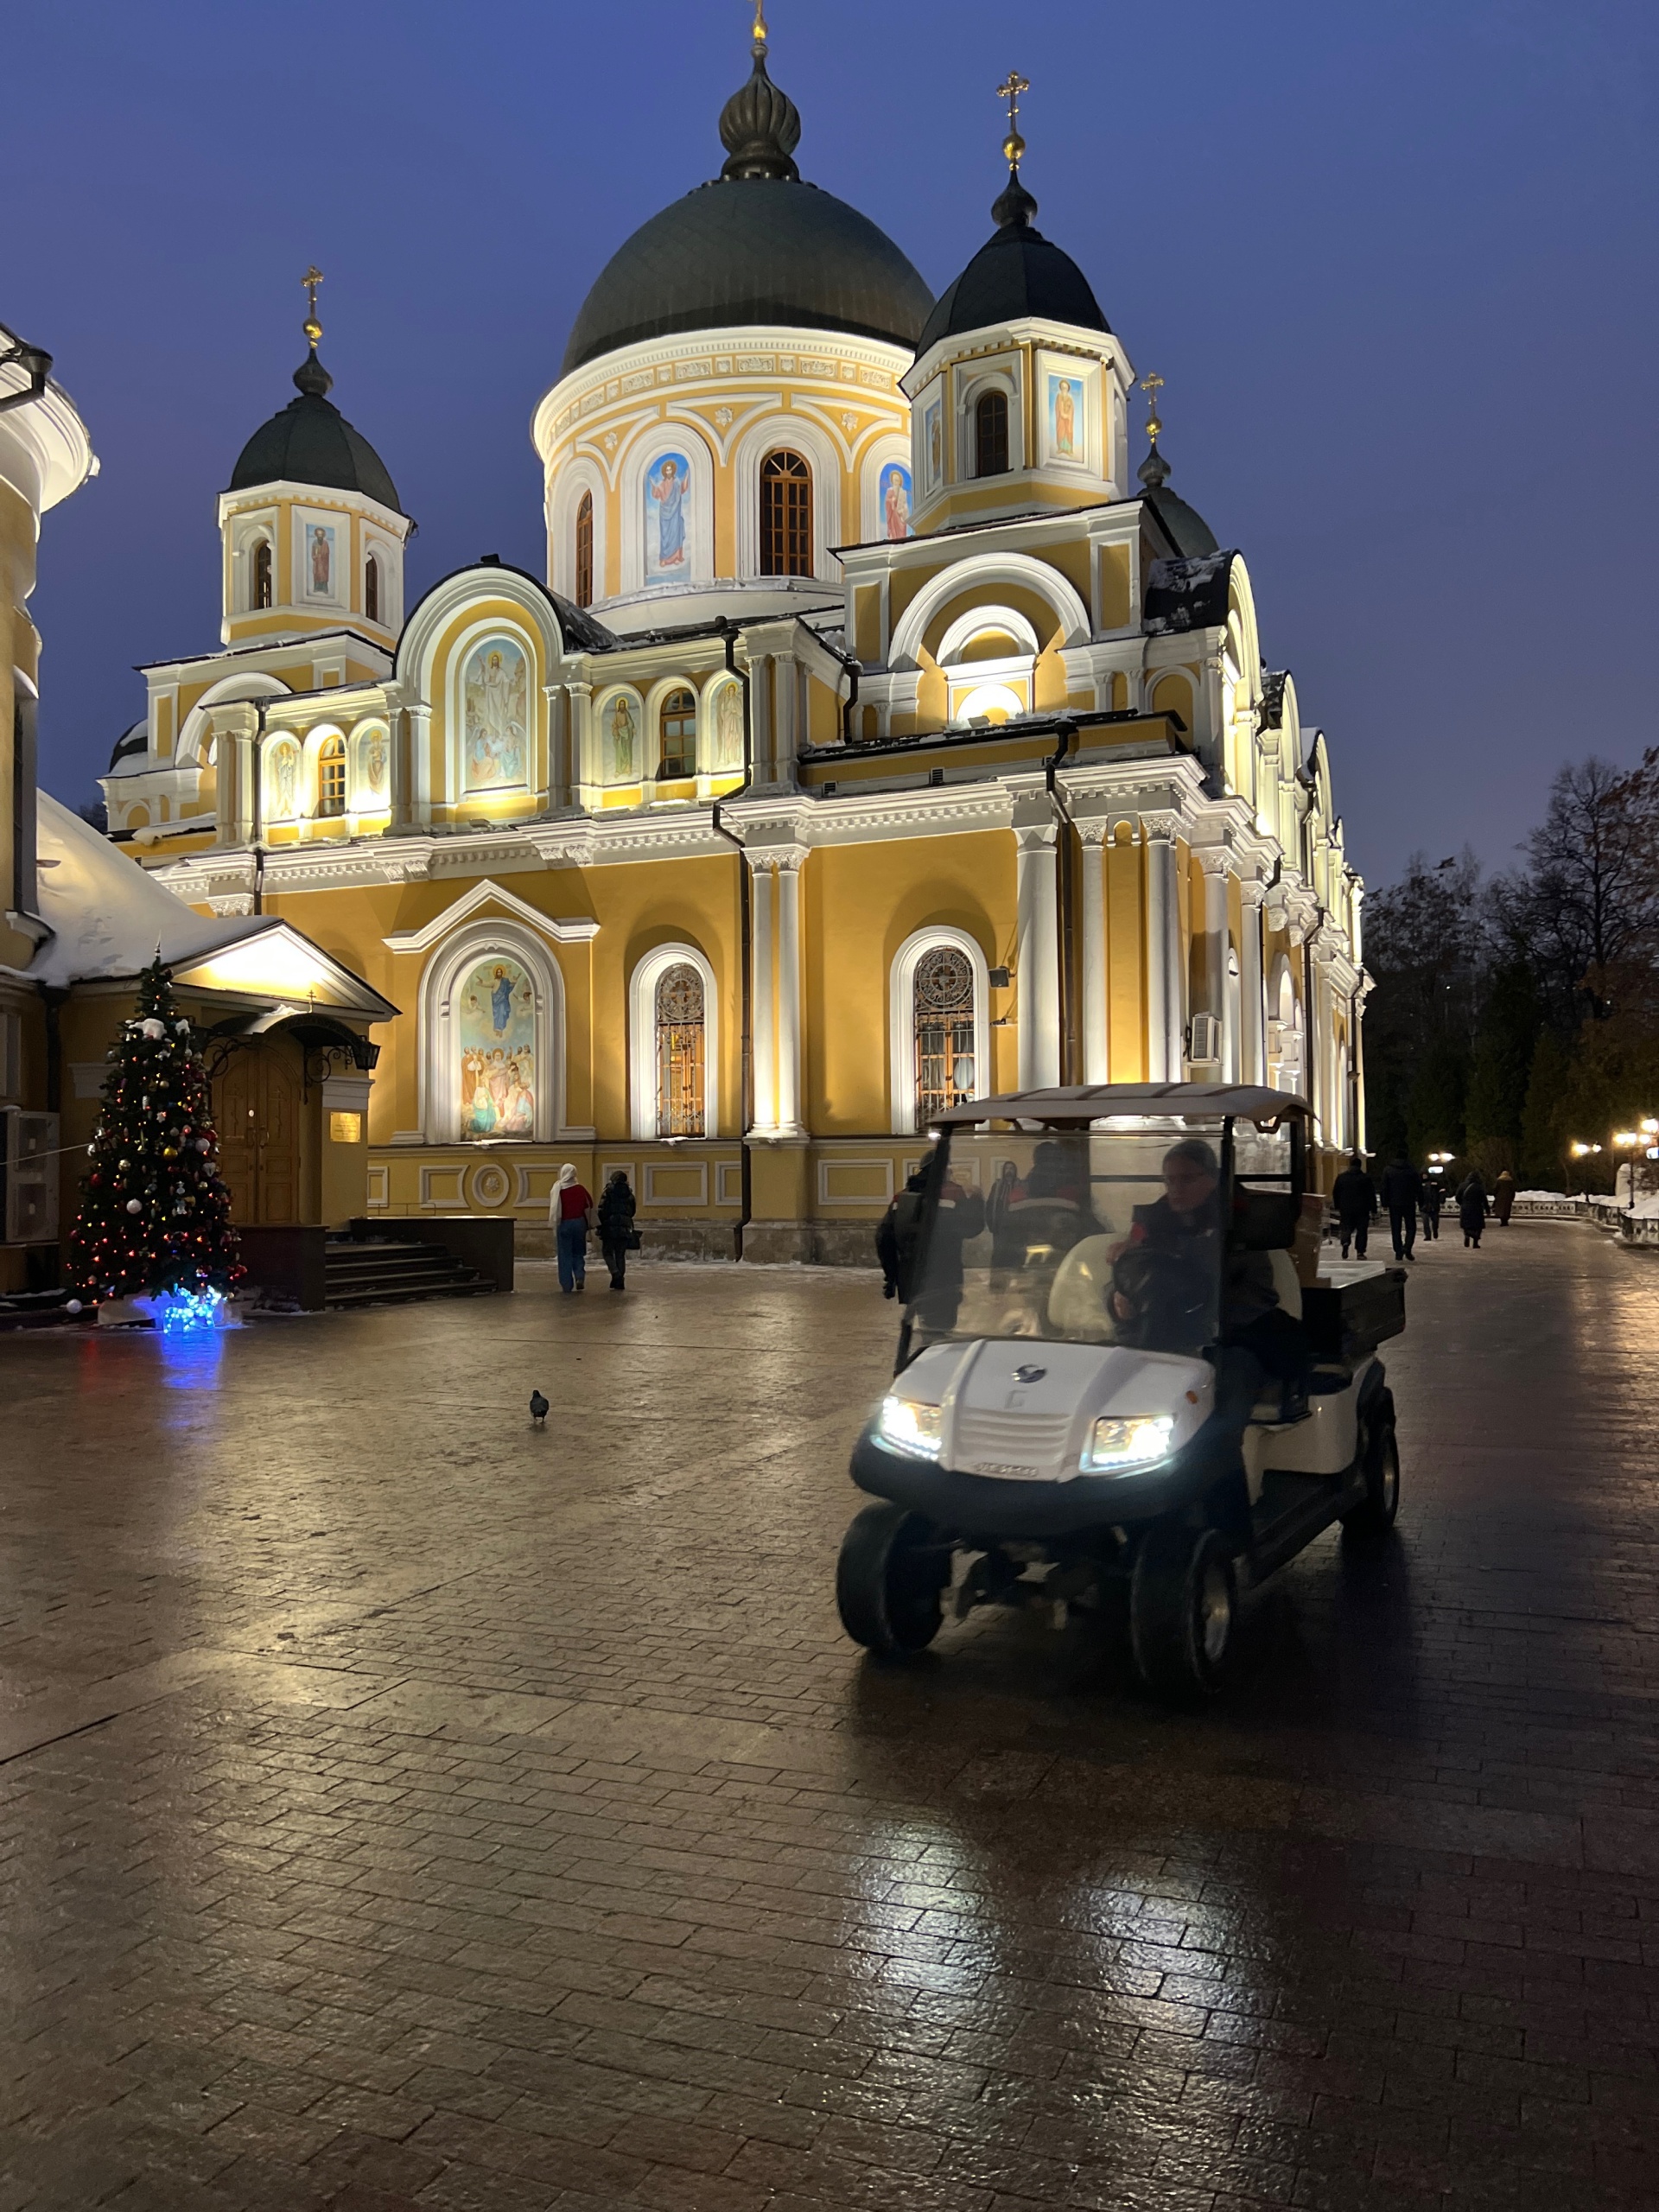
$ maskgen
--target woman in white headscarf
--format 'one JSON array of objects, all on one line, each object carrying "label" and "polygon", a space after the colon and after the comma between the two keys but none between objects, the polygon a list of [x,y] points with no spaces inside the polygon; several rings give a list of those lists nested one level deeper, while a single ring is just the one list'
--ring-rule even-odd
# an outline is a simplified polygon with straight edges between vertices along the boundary
[{"label": "woman in white headscarf", "polygon": [[561,1291],[567,1294],[582,1292],[585,1286],[585,1259],[588,1235],[593,1221],[594,1202],[590,1192],[578,1181],[575,1166],[567,1161],[560,1167],[557,1183],[550,1195],[549,1223],[556,1230],[556,1246]]}]

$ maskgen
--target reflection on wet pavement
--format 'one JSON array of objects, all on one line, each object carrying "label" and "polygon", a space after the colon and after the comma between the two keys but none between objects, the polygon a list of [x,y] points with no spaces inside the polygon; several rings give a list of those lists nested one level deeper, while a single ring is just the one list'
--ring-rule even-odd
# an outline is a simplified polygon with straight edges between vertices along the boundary
[{"label": "reflection on wet pavement", "polygon": [[[538,1268],[520,1297],[270,1323],[200,1345],[111,1335],[0,1341],[6,1391],[0,1800],[7,2022],[0,2030],[0,2212],[34,2204],[405,2212],[408,2207],[1015,2212],[1018,2207],[1630,2207],[1652,2202],[1659,1831],[1655,1730],[1659,1269],[1577,1224],[1536,1224],[1422,1255],[1391,1366],[1406,1479],[1398,1542],[1365,1560],[1325,1538],[1249,1604],[1238,1681],[1212,1712],[1166,1714],[1033,1617],[978,1614],[903,1671],[868,1665],[840,1636],[831,1596],[851,1435],[888,1372],[892,1313],[866,1275],[641,1269],[626,1300],[560,1301]],[[534,1384],[554,1402],[545,1433],[524,1413]]]}]

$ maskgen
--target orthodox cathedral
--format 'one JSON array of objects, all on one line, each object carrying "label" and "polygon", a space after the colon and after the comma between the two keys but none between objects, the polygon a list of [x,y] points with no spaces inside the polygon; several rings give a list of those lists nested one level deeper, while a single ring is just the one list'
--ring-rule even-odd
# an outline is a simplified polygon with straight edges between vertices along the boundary
[{"label": "orthodox cathedral", "polygon": [[1262,1080],[1311,1097],[1327,1160],[1359,1141],[1360,884],[1345,861],[1322,736],[1303,730],[1290,676],[1263,666],[1247,566],[1170,487],[1150,375],[1149,453],[1131,465],[1132,361],[1079,267],[1038,227],[1010,76],[1007,176],[987,239],[938,300],[900,249],[856,210],[801,178],[796,105],[772,82],[758,14],[750,77],[721,113],[721,169],[626,238],[594,279],[532,425],[547,525],[544,577],[484,557],[405,606],[406,513],[386,463],[333,403],[313,288],[296,397],[248,439],[218,500],[224,612],[218,650],[147,667],[148,703],[104,779],[111,836],[204,916],[278,916],[355,988],[359,1046],[310,1137],[302,1114],[310,991],[267,1010],[221,1113],[227,1172],[245,1223],[505,1212],[539,1226],[563,1160],[592,1187],[626,1166],[657,1248],[771,1260],[867,1257],[870,1229],[945,1105],[1021,1086],[1166,1078]]}]

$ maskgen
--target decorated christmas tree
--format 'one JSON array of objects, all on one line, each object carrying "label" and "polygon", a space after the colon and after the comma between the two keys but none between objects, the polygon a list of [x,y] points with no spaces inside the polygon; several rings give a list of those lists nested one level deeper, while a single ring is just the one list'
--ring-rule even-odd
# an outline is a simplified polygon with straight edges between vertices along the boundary
[{"label": "decorated christmas tree", "polygon": [[113,1046],[72,1241],[72,1273],[84,1294],[99,1300],[173,1294],[175,1306],[209,1312],[241,1274],[229,1217],[229,1193],[219,1173],[207,1078],[188,1020],[180,1016],[173,995],[171,972],[157,957],[140,979],[137,1011]]}]

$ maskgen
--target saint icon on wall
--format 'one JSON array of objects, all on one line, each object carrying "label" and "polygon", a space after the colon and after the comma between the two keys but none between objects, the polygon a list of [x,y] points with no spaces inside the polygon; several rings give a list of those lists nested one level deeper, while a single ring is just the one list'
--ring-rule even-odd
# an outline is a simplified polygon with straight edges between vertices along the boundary
[{"label": "saint icon on wall", "polygon": [[268,769],[268,800],[272,819],[290,820],[295,817],[299,759],[298,749],[288,742],[274,747],[270,755]]},{"label": "saint icon on wall", "polygon": [[647,580],[686,574],[690,565],[687,554],[688,507],[690,488],[690,464],[683,454],[673,453],[660,456],[646,473],[645,522],[645,574]]},{"label": "saint icon on wall", "polygon": [[458,1042],[460,1056],[460,1134],[463,1140],[533,1136],[535,1129],[535,1006],[533,988],[520,964],[503,956],[485,960],[474,968],[461,988],[458,1003]]},{"label": "saint icon on wall", "polygon": [[1078,416],[1079,389],[1077,381],[1071,377],[1050,375],[1048,381],[1050,412],[1050,451],[1056,458],[1081,458]]},{"label": "saint icon on wall", "polygon": [[388,747],[386,735],[377,729],[372,732],[365,741],[361,756],[362,772],[367,790],[373,795],[384,794],[388,765]]},{"label": "saint icon on wall", "polygon": [[727,683],[715,694],[714,718],[714,749],[713,769],[717,773],[733,771],[741,766],[743,745],[743,721],[741,694],[738,684]]},{"label": "saint icon on wall", "polygon": [[888,541],[904,540],[910,533],[912,482],[910,472],[899,464],[891,462],[880,471],[881,535]]},{"label": "saint icon on wall", "polygon": [[604,718],[605,757],[604,780],[608,783],[628,783],[635,780],[638,729],[632,702],[626,694],[617,694]]},{"label": "saint icon on wall", "polygon": [[528,672],[523,650],[511,639],[497,638],[485,640],[469,656],[463,678],[464,721],[462,747],[466,789],[474,791],[521,785],[525,782],[528,740]]},{"label": "saint icon on wall", "polygon": [[943,479],[943,424],[941,403],[936,399],[925,408],[924,418],[924,448],[928,474],[929,489],[937,488]]},{"label": "saint icon on wall", "polygon": [[312,524],[306,526],[308,570],[308,596],[327,598],[333,597],[332,580],[334,563],[335,531],[331,526]]}]

